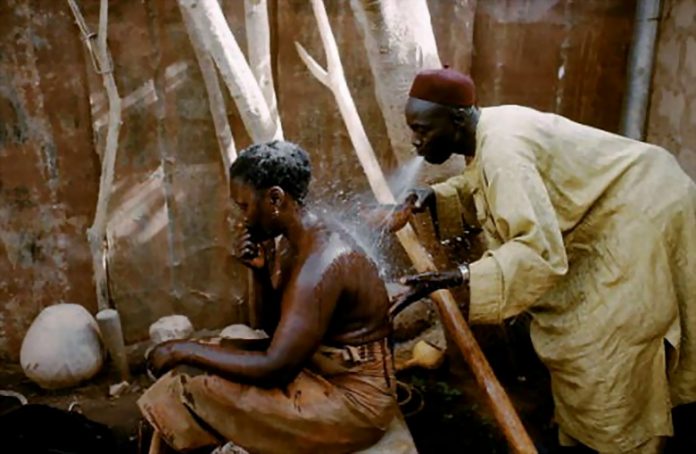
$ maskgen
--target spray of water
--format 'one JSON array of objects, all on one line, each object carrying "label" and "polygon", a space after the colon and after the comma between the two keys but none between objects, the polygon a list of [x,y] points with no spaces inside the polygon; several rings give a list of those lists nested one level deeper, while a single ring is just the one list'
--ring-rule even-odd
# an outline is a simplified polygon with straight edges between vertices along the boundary
[{"label": "spray of water", "polygon": [[420,156],[415,156],[394,172],[393,174],[388,177],[388,183],[397,201],[401,201],[405,196],[407,191],[414,187],[422,169],[424,164],[424,159]]},{"label": "spray of water", "polygon": [[[371,191],[353,194],[346,194],[342,191],[335,191],[331,196],[314,202],[312,208],[327,221],[338,226],[353,238],[353,239],[377,265],[383,278],[388,278],[393,271],[385,255],[385,247],[388,240],[388,232],[380,231],[366,224],[359,214],[361,210],[370,208],[375,205],[374,197]],[[398,203],[402,201],[409,189],[413,188],[416,184],[424,163],[424,159],[418,156],[407,162],[388,176],[387,181]]]}]

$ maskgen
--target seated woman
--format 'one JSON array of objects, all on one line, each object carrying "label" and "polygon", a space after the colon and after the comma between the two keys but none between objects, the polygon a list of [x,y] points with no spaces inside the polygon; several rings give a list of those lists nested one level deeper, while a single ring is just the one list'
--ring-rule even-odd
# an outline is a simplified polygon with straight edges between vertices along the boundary
[{"label": "seated woman", "polygon": [[[254,350],[229,343],[215,344],[192,341],[171,341],[157,346],[149,356],[149,367],[157,374],[167,372],[138,401],[141,411],[169,446],[182,451],[231,442],[252,452],[269,453],[315,452],[346,453],[364,449],[378,442],[397,413],[392,357],[387,341],[390,330],[387,291],[374,264],[346,234],[311,213],[304,204],[310,179],[310,165],[306,152],[293,143],[276,141],[252,146],[242,152],[230,169],[230,194],[243,213],[246,227],[238,248],[238,256],[253,272],[257,285],[258,313],[261,326],[270,336],[270,343]],[[281,236],[276,254],[275,238]]]}]

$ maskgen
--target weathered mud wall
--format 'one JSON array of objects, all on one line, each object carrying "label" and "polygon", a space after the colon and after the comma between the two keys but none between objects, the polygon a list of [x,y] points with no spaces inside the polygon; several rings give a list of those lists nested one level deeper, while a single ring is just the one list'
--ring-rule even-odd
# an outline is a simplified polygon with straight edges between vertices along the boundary
[{"label": "weathered mud wall", "polygon": [[696,0],[664,0],[662,14],[659,26],[659,33],[653,81],[651,102],[647,130],[647,140],[660,145],[674,153],[684,168],[692,177],[696,179]]},{"label": "weathered mud wall", "polygon": [[472,74],[478,85],[480,102],[485,105],[496,105],[506,103],[525,105],[545,111],[560,113],[574,120],[612,131],[618,130],[625,83],[626,62],[631,36],[635,2],[623,0],[523,0],[517,1],[490,0],[478,2],[474,28],[475,50]]},{"label": "weathered mud wall", "polygon": [[[144,338],[148,324],[161,315],[176,312],[188,314],[197,327],[215,327],[244,317],[245,272],[229,255],[231,214],[205,89],[175,1],[164,0],[110,2],[109,39],[116,79],[123,101],[123,118],[108,228],[110,293],[121,314],[128,341]],[[108,105],[99,79],[86,54],[66,2],[0,1],[0,356],[16,357],[23,334],[41,307],[61,301],[77,302],[94,311],[96,305],[85,229],[91,224],[95,205]],[[442,61],[462,70],[473,69],[482,104],[519,103],[554,111],[612,130],[618,125],[633,7],[633,1],[445,1],[428,1]],[[367,191],[365,180],[330,92],[312,78],[296,54],[293,42],[300,41],[320,62],[325,60],[309,3],[303,0],[271,0],[276,82],[285,136],[310,150],[316,177],[312,187],[314,199],[340,198],[349,193]],[[367,58],[347,0],[326,1],[351,91],[381,164],[388,172],[395,164],[376,100]],[[242,49],[246,48],[241,0],[225,0],[222,5]],[[238,148],[250,143],[231,103],[227,108]],[[83,11],[92,28],[96,27],[99,2],[82,0]]]},{"label": "weathered mud wall", "polygon": [[[143,2],[115,2],[109,10],[113,19],[109,34],[115,68],[114,72],[124,101],[123,126],[116,168],[116,185],[113,195],[107,232],[109,248],[108,268],[111,297],[122,316],[127,341],[134,341],[145,336],[150,323],[163,315],[183,313],[189,316],[195,327],[218,327],[241,317],[245,282],[241,267],[229,258],[230,235],[227,220],[230,213],[222,166],[202,78],[183,23],[176,2],[147,0]],[[93,70],[88,72],[99,139],[106,134],[104,119],[108,108],[102,95],[101,82]],[[229,2],[228,17],[243,18],[240,2]],[[89,2],[88,17],[98,18],[97,2]],[[232,21],[238,36],[242,34],[238,22]]]},{"label": "weathered mud wall", "polygon": [[[229,259],[228,205],[223,171],[201,77],[175,2],[150,0],[142,2],[113,2],[110,6],[109,42],[114,64],[114,73],[123,103],[123,117],[107,231],[110,296],[122,316],[127,342],[146,337],[148,325],[158,317],[174,312],[187,314],[196,326],[219,326],[241,318],[246,284],[240,265]],[[40,309],[56,302],[76,302],[95,310],[90,258],[85,232],[93,219],[97,193],[108,106],[100,77],[94,70],[66,2],[9,1],[0,6],[0,179],[0,354],[16,356],[24,332]],[[88,25],[96,30],[99,2],[81,2]],[[230,18],[243,18],[239,2],[228,2]],[[231,120],[241,131],[241,125],[233,115]]]},{"label": "weathered mud wall", "polygon": [[74,301],[94,310],[96,305],[91,277],[91,261],[84,231],[91,223],[96,201],[99,161],[93,146],[85,63],[80,40],[66,8],[51,7],[36,11],[29,2],[2,1],[0,5],[0,355],[15,354],[26,329],[41,308],[62,301]]}]

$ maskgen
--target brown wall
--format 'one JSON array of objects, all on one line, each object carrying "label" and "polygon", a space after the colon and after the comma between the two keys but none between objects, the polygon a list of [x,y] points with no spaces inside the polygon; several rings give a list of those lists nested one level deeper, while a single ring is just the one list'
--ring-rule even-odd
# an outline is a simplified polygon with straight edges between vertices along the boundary
[{"label": "brown wall", "polygon": [[[111,2],[109,37],[115,65],[114,71],[122,97],[128,100],[124,114],[108,230],[109,250],[109,272],[111,296],[121,314],[127,342],[146,337],[149,325],[159,317],[173,313],[186,313],[196,327],[217,327],[238,320],[241,315],[246,280],[239,265],[228,260],[229,237],[226,219],[229,213],[222,166],[201,75],[176,3],[163,0],[142,2]],[[92,70],[90,74],[90,94],[102,93],[101,81]],[[240,18],[239,2],[228,2],[227,13],[232,18]],[[98,14],[98,2],[91,2],[87,14],[95,19]],[[100,95],[98,116],[104,115],[108,107]],[[237,22],[232,22],[237,36],[242,35]],[[107,132],[105,127],[98,130],[102,136]]]},{"label": "brown wall", "polygon": [[96,197],[99,162],[91,142],[90,112],[82,46],[66,8],[53,6],[37,12],[26,2],[0,1],[0,354],[16,354],[23,335],[35,315],[44,307],[60,301],[73,301],[94,309],[96,304],[90,278],[91,262],[84,232],[91,223]]},{"label": "brown wall", "polygon": [[[124,106],[108,232],[110,294],[121,314],[129,342],[147,336],[146,327],[159,316],[175,312],[188,314],[198,328],[219,326],[244,317],[245,273],[228,255],[231,238],[227,228],[230,209],[205,90],[175,2],[164,0],[111,2],[109,33],[115,75]],[[84,231],[92,222],[98,187],[99,157],[105,134],[104,120],[107,108],[101,82],[86,56],[66,2],[8,1],[0,2],[0,356],[16,357],[24,331],[41,308],[59,301],[77,302],[95,310],[90,259]],[[465,71],[470,66],[479,85],[481,104],[519,103],[566,114],[573,118],[614,131],[618,124],[633,1],[522,0],[518,1],[428,0],[442,61]],[[325,61],[309,3],[303,0],[276,0],[274,18],[278,96],[286,138],[298,142],[311,152],[316,177],[312,189],[314,199],[346,200],[348,194],[367,191],[367,185],[329,90],[313,79],[296,54],[293,41],[299,41],[320,61]],[[395,166],[376,101],[366,55],[347,0],[326,1],[351,90],[381,164],[388,171]],[[242,1],[228,0],[222,2],[233,32],[245,49]],[[249,144],[231,103],[227,105],[238,148]],[[89,25],[96,26],[98,2],[82,1]],[[397,247],[392,250],[395,260],[403,259]],[[470,38],[472,25],[475,51],[471,53]]]},{"label": "brown wall", "polygon": [[475,49],[472,74],[478,85],[480,103],[484,105],[519,104],[564,115],[574,120],[612,131],[618,130],[625,83],[626,61],[630,43],[635,2],[624,0],[520,0],[489,0],[478,2],[474,31]]},{"label": "brown wall", "polygon": [[655,63],[651,103],[647,128],[647,140],[660,145],[675,153],[679,161],[692,178],[696,178],[696,0],[665,0],[663,7]]}]

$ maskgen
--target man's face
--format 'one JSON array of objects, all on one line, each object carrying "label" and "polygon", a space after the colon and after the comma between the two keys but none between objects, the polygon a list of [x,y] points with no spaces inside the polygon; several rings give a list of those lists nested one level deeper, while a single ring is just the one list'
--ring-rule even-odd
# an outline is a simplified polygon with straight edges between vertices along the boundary
[{"label": "man's face", "polygon": [[243,220],[247,229],[251,235],[253,241],[260,242],[272,238],[276,236],[273,221],[272,208],[264,196],[265,192],[259,191],[247,184],[236,179],[230,181],[230,195],[241,211],[243,216]]},{"label": "man's face", "polygon": [[426,161],[432,164],[442,164],[454,153],[459,152],[457,140],[457,129],[451,111],[448,107],[416,98],[409,98],[405,108],[406,121],[412,132],[412,143],[419,155],[424,157]]}]

